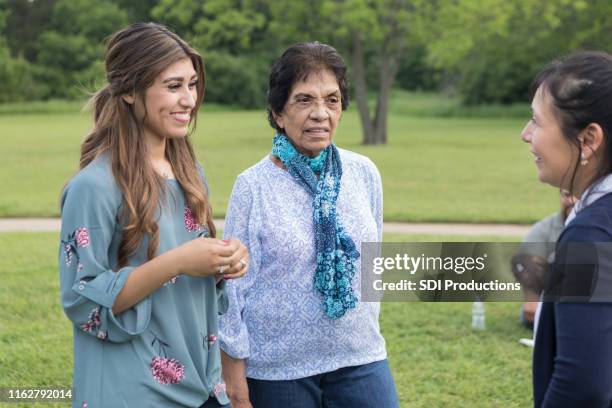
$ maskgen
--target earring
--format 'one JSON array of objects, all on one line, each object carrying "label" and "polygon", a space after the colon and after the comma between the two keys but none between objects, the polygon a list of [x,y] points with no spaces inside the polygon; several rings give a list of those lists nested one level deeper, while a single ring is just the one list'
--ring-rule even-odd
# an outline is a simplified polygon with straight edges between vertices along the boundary
[{"label": "earring", "polygon": [[585,158],[584,153],[581,153],[581,157],[580,164],[582,166],[586,166],[588,164],[588,160]]}]

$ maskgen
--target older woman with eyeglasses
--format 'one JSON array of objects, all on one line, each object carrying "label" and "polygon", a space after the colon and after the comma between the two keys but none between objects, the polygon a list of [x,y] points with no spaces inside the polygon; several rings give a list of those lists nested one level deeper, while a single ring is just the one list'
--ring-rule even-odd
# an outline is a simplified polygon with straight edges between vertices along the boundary
[{"label": "older woman with eyeglasses", "polygon": [[396,408],[398,404],[395,387],[386,359],[385,342],[379,331],[379,303],[360,302],[360,243],[366,241],[380,241],[382,237],[382,190],[379,172],[368,158],[336,147],[332,142],[343,111],[348,105],[347,69],[341,57],[333,47],[315,42],[296,44],[288,48],[272,67],[269,80],[268,105],[268,121],[276,131],[271,153],[239,176],[234,187],[228,209],[224,237],[240,239],[250,249],[249,277],[228,283],[229,310],[221,319],[220,337],[224,377],[233,407],[305,407]]}]

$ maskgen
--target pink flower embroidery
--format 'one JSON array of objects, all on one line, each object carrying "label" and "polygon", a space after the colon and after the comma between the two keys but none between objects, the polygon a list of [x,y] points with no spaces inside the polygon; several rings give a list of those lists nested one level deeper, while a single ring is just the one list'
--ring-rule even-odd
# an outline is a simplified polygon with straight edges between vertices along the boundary
[{"label": "pink flower embroidery", "polygon": [[214,387],[213,392],[216,396],[220,394],[221,392],[225,392],[226,390],[226,384],[223,382],[219,382],[221,383],[217,383]]},{"label": "pink flower embroidery", "polygon": [[197,223],[193,214],[190,209],[186,205],[184,212],[184,218],[185,228],[190,232],[197,231],[201,229],[201,225]]},{"label": "pink flower embroidery", "polygon": [[82,329],[86,332],[90,332],[93,331],[94,327],[90,322],[87,322],[80,325],[81,329]]},{"label": "pink flower embroidery", "polygon": [[89,245],[90,241],[88,231],[86,227],[80,227],[82,228],[78,228],[75,232],[77,247],[85,247]]},{"label": "pink flower embroidery", "polygon": [[153,376],[157,382],[164,385],[169,384],[178,384],[184,377],[184,366],[175,359],[168,359],[157,356],[152,359],[150,367]]},{"label": "pink flower embroidery", "polygon": [[83,400],[82,407],[83,408],[88,408],[88,404],[84,401]]},{"label": "pink flower embroidery", "polygon": [[210,334],[208,337],[209,346],[212,346],[217,340],[217,336],[213,334]]},{"label": "pink flower embroidery", "polygon": [[71,246],[70,244],[66,244],[64,245],[65,257],[65,262],[67,266],[70,266],[72,262],[72,253]]},{"label": "pink flower embroidery", "polygon": [[65,255],[65,260],[66,266],[70,266],[72,264],[73,258],[76,258],[77,266],[77,273],[82,271],[83,265],[80,261],[81,258],[79,254],[78,248],[86,247],[90,245],[90,239],[87,227],[78,227],[74,232],[70,233],[66,239],[61,240],[63,247]]},{"label": "pink flower embroidery", "polygon": [[[91,332],[95,329],[99,327],[101,323],[100,318],[100,312],[99,308],[94,308],[90,313],[88,319],[88,321],[80,325],[81,329],[82,329],[86,332]],[[99,334],[98,332],[98,338],[99,336],[101,338]],[[106,335],[104,335],[105,339]]]}]

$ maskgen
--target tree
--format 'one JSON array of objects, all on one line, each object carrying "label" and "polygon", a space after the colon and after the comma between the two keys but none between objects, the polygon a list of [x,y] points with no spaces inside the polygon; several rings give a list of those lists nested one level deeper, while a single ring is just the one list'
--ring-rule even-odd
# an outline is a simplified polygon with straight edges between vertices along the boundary
[{"label": "tree", "polygon": [[234,55],[248,51],[252,45],[251,40],[252,33],[264,26],[266,16],[254,9],[252,1],[232,0],[208,0],[202,6],[203,16],[194,24],[194,31],[196,35],[194,41],[205,49],[221,49]]},{"label": "tree", "polygon": [[35,88],[32,76],[31,67],[25,59],[21,56],[12,57],[10,52],[5,33],[10,12],[6,5],[6,0],[0,0],[0,102],[19,101],[23,101],[31,99],[36,96],[37,89]]},{"label": "tree", "polygon": [[190,41],[193,37],[193,27],[195,23],[202,15],[202,5],[200,1],[194,0],[160,0],[158,4],[151,10],[151,15],[155,21],[164,24],[184,38]]},{"label": "tree", "polygon": [[464,103],[469,104],[523,102],[527,100],[530,82],[539,69],[551,59],[591,44],[608,44],[612,25],[606,17],[612,10],[612,4],[606,0],[596,0],[591,2],[567,0],[553,0],[544,2],[537,0],[517,0],[510,2],[503,0],[438,0],[421,9],[422,17],[418,20],[431,23],[419,28],[428,50],[428,58],[431,64],[438,68],[454,74],[458,79],[457,84]]},{"label": "tree", "polygon": [[119,7],[127,12],[130,22],[146,22],[150,21],[151,17],[151,10],[160,2],[157,0],[140,0],[136,1],[132,0],[113,0]]},{"label": "tree", "polygon": [[[277,4],[271,8],[275,16],[271,28],[277,35],[291,41],[317,40],[327,42],[348,57],[348,63],[351,69],[351,78],[354,85],[355,97],[361,121],[364,144],[385,144],[387,140],[387,124],[389,95],[397,74],[400,60],[407,47],[415,10],[421,6],[421,0],[345,0],[341,1],[327,0],[318,0],[310,2],[296,2]],[[368,100],[372,82],[377,82],[376,100],[372,114]],[[366,65],[373,64],[379,69],[376,80],[368,79]]]},{"label": "tree", "polygon": [[93,89],[95,81],[102,78],[104,73],[103,62],[104,40],[115,31],[128,24],[127,13],[108,0],[58,0],[54,5],[50,20],[47,29],[41,33],[37,41],[36,74],[39,80],[48,87],[45,97],[74,98],[83,96]]},{"label": "tree", "polygon": [[268,17],[261,8],[257,0],[209,0],[202,2],[191,0],[179,0],[180,8],[171,0],[162,0],[151,12],[157,21],[167,25],[189,41],[203,55],[206,71],[206,101],[249,108],[261,107],[265,100],[265,78],[268,65],[265,51],[262,47],[266,41],[253,41],[266,36],[266,24]]},{"label": "tree", "polygon": [[6,36],[5,33],[6,25],[6,21],[9,17],[10,13],[6,6],[6,0],[0,0],[0,48],[7,48]]},{"label": "tree", "polygon": [[13,56],[22,56],[30,62],[35,61],[36,57],[38,36],[47,28],[55,0],[39,0],[35,1],[27,0],[7,0],[6,3],[11,12],[6,21],[6,33],[9,47]]}]

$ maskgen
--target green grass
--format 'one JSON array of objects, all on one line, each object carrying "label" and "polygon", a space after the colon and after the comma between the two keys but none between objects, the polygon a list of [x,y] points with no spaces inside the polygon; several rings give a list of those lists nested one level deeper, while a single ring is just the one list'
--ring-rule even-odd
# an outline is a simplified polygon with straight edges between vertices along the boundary
[{"label": "green grass", "polygon": [[522,119],[529,115],[530,109],[528,103],[507,105],[492,104],[473,106],[466,106],[462,105],[458,96],[448,95],[440,93],[420,92],[409,92],[401,90],[393,90],[390,99],[390,110],[392,114],[407,115],[417,117],[447,117],[494,118],[515,118]]},{"label": "green grass", "polygon": [[[426,110],[442,104],[438,95],[419,98],[418,94],[401,94],[392,100],[389,122],[389,143],[384,146],[362,146],[358,116],[353,107],[344,114],[336,136],[338,146],[367,155],[376,163],[383,177],[385,200],[385,220],[420,221],[506,222],[531,223],[556,210],[558,206],[557,191],[538,182],[532,156],[528,152],[528,147],[520,141],[519,135],[524,123],[523,119],[463,118],[435,118],[417,115],[413,108],[418,105]],[[34,217],[59,215],[58,196],[63,185],[77,169],[80,142],[92,124],[88,113],[0,114],[0,147],[4,154],[0,167],[0,217]],[[199,158],[207,171],[212,192],[212,204],[216,216],[223,216],[234,180],[239,173],[265,156],[270,149],[272,129],[268,126],[265,111],[235,111],[212,106],[203,108],[194,141]]]},{"label": "green grass", "polygon": [[0,115],[46,113],[77,113],[82,109],[86,101],[84,100],[51,100],[47,101],[36,101],[24,102],[0,103]]},{"label": "green grass", "polygon": [[531,350],[517,343],[519,338],[531,336],[530,332],[518,326],[518,306],[514,303],[487,303],[486,308],[487,329],[483,332],[472,332],[471,327],[471,303],[383,303],[381,315],[381,329],[386,340],[390,364],[397,387],[402,407],[501,407],[505,408],[531,406]]},{"label": "green grass", "polygon": [[[60,303],[57,261],[58,234],[9,233],[0,235],[0,245],[3,254],[0,258],[0,311],[0,387],[12,386],[31,387],[39,386],[58,387],[70,387],[72,366],[72,326],[64,316]],[[28,407],[32,404],[11,404],[4,405],[11,407]],[[36,406],[65,406],[66,404],[41,404]]]},{"label": "green grass", "polygon": [[388,233],[384,233],[384,238],[385,242],[409,242],[407,243],[416,242],[521,242],[523,237],[519,236],[504,236],[482,235],[472,235],[474,236],[460,235],[416,234]]},{"label": "green grass", "polygon": [[[381,329],[386,339],[390,363],[403,407],[524,407],[532,405],[530,380],[531,350],[518,344],[518,338],[527,337],[531,334],[518,324],[518,305],[514,303],[487,303],[487,331],[475,333],[471,329],[471,303],[382,303]],[[57,233],[6,233],[0,235],[0,245],[5,256],[0,257],[0,311],[0,387],[13,386],[69,386],[71,382],[72,362],[72,328],[60,307],[57,265]],[[386,241],[434,241],[436,236],[406,235],[385,236]],[[466,237],[454,236],[453,240],[464,241],[480,240],[485,237]],[[10,407],[28,407],[33,405],[6,404]],[[38,404],[39,406],[61,406],[58,404]]]},{"label": "green grass", "polygon": [[[405,115],[417,117],[468,117],[491,118],[525,118],[529,113],[529,107],[527,103],[508,105],[491,104],[474,106],[463,106],[458,95],[452,95],[441,93],[410,91],[394,89],[390,97],[391,114]],[[67,100],[55,100],[7,103],[0,103],[0,115],[7,114],[56,113],[78,113],[87,100],[83,99],[79,101]],[[214,111],[239,110],[241,108],[207,103],[203,106],[206,111]],[[371,94],[369,100],[372,110],[376,102],[376,94]]]}]

